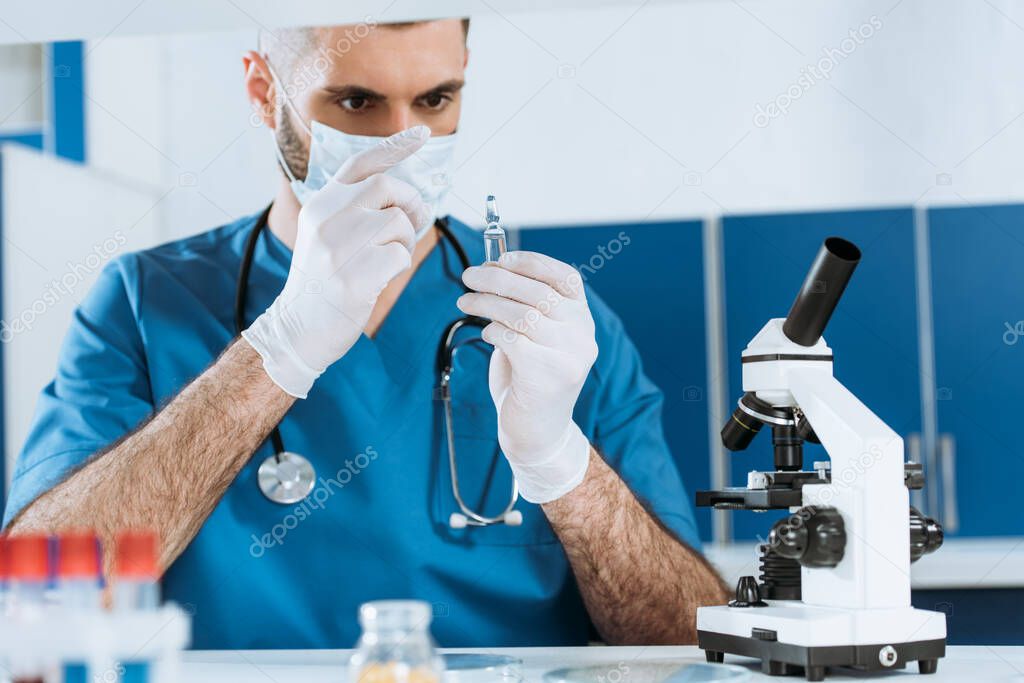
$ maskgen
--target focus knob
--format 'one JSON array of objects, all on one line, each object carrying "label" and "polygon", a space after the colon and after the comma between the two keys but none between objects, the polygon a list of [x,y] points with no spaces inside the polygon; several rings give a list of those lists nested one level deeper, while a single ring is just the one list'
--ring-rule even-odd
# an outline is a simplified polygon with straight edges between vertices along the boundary
[{"label": "focus knob", "polygon": [[934,519],[927,517],[915,508],[911,506],[910,511],[910,554],[911,562],[915,562],[924,555],[931,553],[941,547],[944,539],[944,535],[941,525]]},{"label": "focus knob", "polygon": [[798,561],[802,566],[810,568],[827,568],[837,566],[843,557],[846,543],[845,527],[841,516],[835,508],[807,506],[801,509],[789,517],[779,521],[773,527],[769,536],[769,546],[780,556]]}]

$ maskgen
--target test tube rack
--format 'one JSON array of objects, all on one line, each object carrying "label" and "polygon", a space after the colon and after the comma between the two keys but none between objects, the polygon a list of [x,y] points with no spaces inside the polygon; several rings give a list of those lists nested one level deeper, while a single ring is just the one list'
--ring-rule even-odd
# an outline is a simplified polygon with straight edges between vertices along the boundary
[{"label": "test tube rack", "polygon": [[157,609],[123,612],[71,609],[53,605],[6,616],[0,620],[0,664],[11,681],[28,680],[55,683],[62,681],[68,666],[82,666],[86,668],[85,680],[106,683],[122,681],[126,664],[145,664],[146,683],[178,683],[181,653],[190,643],[191,614],[171,602]]}]

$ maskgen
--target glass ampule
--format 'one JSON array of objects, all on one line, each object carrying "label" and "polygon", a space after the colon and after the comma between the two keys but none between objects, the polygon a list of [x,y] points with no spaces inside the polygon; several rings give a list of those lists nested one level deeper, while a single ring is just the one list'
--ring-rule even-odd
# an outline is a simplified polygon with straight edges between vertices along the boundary
[{"label": "glass ampule", "polygon": [[411,600],[386,600],[365,603],[360,607],[359,617],[362,633],[349,664],[349,683],[440,683],[444,667],[443,661],[437,653],[429,628],[432,618],[432,606],[427,602]]},{"label": "glass ampule", "polygon": [[484,231],[485,262],[496,262],[507,250],[506,234],[500,224],[500,220],[494,195],[488,195],[486,201],[486,227]]}]

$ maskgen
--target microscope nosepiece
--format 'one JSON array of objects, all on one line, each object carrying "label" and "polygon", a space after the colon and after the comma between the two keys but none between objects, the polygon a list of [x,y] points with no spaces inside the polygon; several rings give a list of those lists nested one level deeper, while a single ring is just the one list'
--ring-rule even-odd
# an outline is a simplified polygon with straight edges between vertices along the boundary
[{"label": "microscope nosepiece", "polygon": [[791,409],[777,408],[757,397],[756,392],[747,392],[739,400],[735,410],[721,430],[721,437],[723,445],[730,451],[739,451],[747,448],[765,423],[771,423],[773,427],[781,425],[795,426]]}]

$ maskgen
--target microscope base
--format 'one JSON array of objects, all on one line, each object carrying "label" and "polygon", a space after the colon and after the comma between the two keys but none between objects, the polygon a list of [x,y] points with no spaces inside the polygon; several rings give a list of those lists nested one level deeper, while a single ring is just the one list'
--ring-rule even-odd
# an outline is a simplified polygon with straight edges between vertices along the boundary
[{"label": "microscope base", "polygon": [[763,672],[770,675],[784,675],[802,672],[808,681],[823,681],[828,667],[845,667],[875,671],[904,669],[908,662],[917,661],[920,673],[934,673],[937,669],[937,660],[945,655],[945,614],[909,608],[873,610],[844,609],[809,606],[797,601],[770,601],[767,607],[705,607],[698,610],[698,645],[705,650],[708,662],[722,662],[726,653],[761,659]]}]

